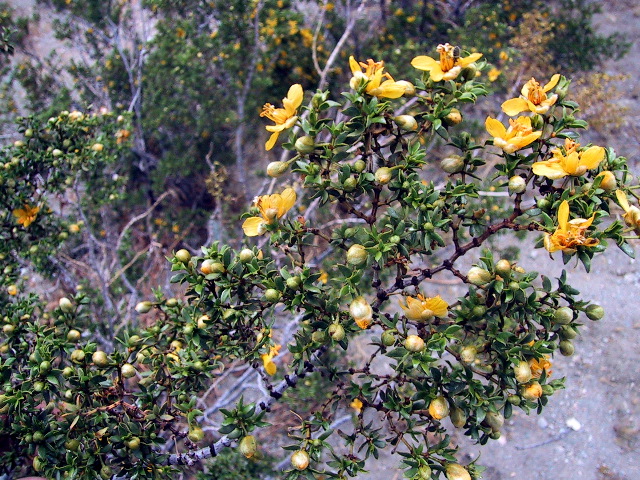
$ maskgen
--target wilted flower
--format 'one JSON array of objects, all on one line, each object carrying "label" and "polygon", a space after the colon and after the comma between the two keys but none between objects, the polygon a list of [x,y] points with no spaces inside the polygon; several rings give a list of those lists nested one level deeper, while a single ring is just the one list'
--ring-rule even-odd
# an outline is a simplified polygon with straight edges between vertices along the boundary
[{"label": "wilted flower", "polygon": [[261,217],[250,217],[245,220],[242,226],[244,233],[248,236],[255,236],[264,234],[266,231],[266,225],[272,223],[277,219],[281,218],[294,204],[296,199],[296,194],[294,188],[287,188],[280,194],[266,195],[257,197],[254,202],[255,206],[260,210]]},{"label": "wilted flower", "polygon": [[628,226],[632,228],[638,232],[640,232],[640,209],[635,206],[631,206],[628,202],[626,194],[620,190],[616,190],[616,196],[620,205],[625,212],[623,218]]},{"label": "wilted flower", "polygon": [[460,57],[460,49],[447,43],[438,45],[437,51],[440,55],[439,61],[427,56],[419,56],[414,58],[411,63],[414,68],[425,71],[429,71],[430,77],[434,82],[438,82],[442,80],[452,80],[456,79],[464,67],[468,66],[482,57],[482,53],[474,53],[464,58]]},{"label": "wilted flower", "polygon": [[568,203],[565,199],[561,204],[558,210],[558,227],[553,234],[545,233],[544,244],[545,248],[551,253],[560,250],[570,253],[574,252],[577,246],[592,247],[598,245],[599,240],[585,237],[585,233],[595,218],[595,214],[588,220],[578,218],[568,221],[570,212]]},{"label": "wilted flower", "polygon": [[365,298],[361,296],[354,299],[350,305],[349,310],[351,315],[358,326],[362,329],[368,328],[372,321],[372,316],[373,312],[372,308]]},{"label": "wilted flower", "polygon": [[531,358],[528,363],[531,371],[532,376],[539,379],[543,371],[546,371],[547,376],[552,374],[551,368],[552,364],[549,360],[549,356],[545,354],[545,356],[539,359]]},{"label": "wilted flower", "polygon": [[266,117],[275,122],[275,125],[269,125],[264,128],[268,131],[273,133],[265,145],[267,151],[272,149],[276,142],[281,132],[294,126],[298,118],[296,114],[298,108],[301,104],[303,99],[303,90],[301,84],[295,84],[290,87],[287,97],[283,99],[283,108],[277,109],[269,103],[265,104],[259,116]]}]

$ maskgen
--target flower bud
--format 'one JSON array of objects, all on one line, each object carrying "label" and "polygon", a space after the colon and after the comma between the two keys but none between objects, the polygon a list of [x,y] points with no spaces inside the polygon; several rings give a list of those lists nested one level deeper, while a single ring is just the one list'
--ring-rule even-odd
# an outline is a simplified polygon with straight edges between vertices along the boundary
[{"label": "flower bud", "polygon": [[108,366],[109,362],[109,360],[107,354],[103,351],[98,350],[92,354],[92,361],[97,367],[101,367],[102,368]]},{"label": "flower bud", "polygon": [[302,282],[300,277],[298,276],[293,276],[288,278],[287,279],[285,283],[286,283],[287,287],[293,290],[298,290],[296,289],[300,288]]},{"label": "flower bud", "polygon": [[600,305],[594,304],[592,304],[587,307],[585,311],[586,315],[590,320],[597,321],[603,318],[605,313],[604,309]]},{"label": "flower bud", "polygon": [[396,82],[396,85],[403,85],[405,90],[403,95],[409,97],[414,96],[416,92],[415,87],[413,84],[405,80],[400,80]]},{"label": "flower bud", "polygon": [[187,436],[190,441],[194,443],[198,443],[203,440],[205,435],[203,429],[199,427],[195,426],[191,427],[189,431]]},{"label": "flower bud", "polygon": [[458,464],[454,463],[450,463],[446,465],[445,470],[447,480],[472,480],[470,475],[468,471],[462,466]]},{"label": "flower bud", "polygon": [[416,353],[423,351],[425,347],[425,343],[423,339],[417,335],[409,335],[404,342],[404,346],[408,351]]},{"label": "flower bud", "polygon": [[359,159],[354,162],[353,169],[356,173],[361,173],[366,167],[366,163],[364,160],[360,159]]},{"label": "flower bud", "polygon": [[452,126],[457,125],[462,122],[462,116],[459,110],[455,108],[454,108],[444,117],[444,121],[447,125]]},{"label": "flower bud", "polygon": [[59,306],[62,311],[66,313],[70,313],[72,312],[74,308],[72,302],[66,297],[62,297],[59,301]]},{"label": "flower bud", "polygon": [[461,74],[462,78],[466,81],[470,81],[476,78],[477,73],[477,67],[475,63],[471,63],[471,64],[467,66],[462,69]]},{"label": "flower bud", "polygon": [[510,193],[516,193],[516,194],[524,192],[526,188],[526,182],[524,178],[518,175],[513,175],[509,180],[508,185],[508,189]]},{"label": "flower bud", "polygon": [[77,363],[81,363],[85,360],[85,355],[84,351],[80,349],[75,349],[71,354],[70,358],[72,362]]},{"label": "flower bud", "polygon": [[530,381],[532,377],[532,372],[529,363],[526,361],[520,361],[514,368],[514,372],[517,383],[526,383]]},{"label": "flower bud", "polygon": [[353,266],[361,266],[365,264],[367,260],[368,255],[365,247],[359,244],[354,244],[348,249],[346,257],[347,257],[347,263]]},{"label": "flower bud", "polygon": [[251,249],[245,248],[240,251],[238,257],[241,263],[247,263],[251,261],[255,257],[254,253]]},{"label": "flower bud", "polygon": [[497,431],[501,429],[503,425],[505,420],[503,415],[499,413],[487,412],[485,417],[485,421],[492,430]]},{"label": "flower bud", "polygon": [[343,188],[345,192],[350,192],[354,191],[357,186],[357,179],[351,176],[347,178],[346,178],[344,182],[343,183]]},{"label": "flower bud", "polygon": [[496,261],[495,267],[496,273],[505,278],[509,277],[511,273],[512,267],[511,262],[505,259],[500,259],[497,263]]},{"label": "flower bud", "polygon": [[576,338],[578,334],[578,333],[575,329],[568,325],[564,325],[560,330],[559,333],[562,339],[570,340]]},{"label": "flower bud", "polygon": [[145,314],[149,312],[152,308],[152,303],[149,301],[142,301],[137,304],[135,308],[136,312],[140,314]]},{"label": "flower bud", "polygon": [[252,458],[257,451],[257,444],[254,435],[246,435],[241,439],[239,446],[239,450],[241,454],[247,458]]},{"label": "flower bud", "polygon": [[568,340],[562,340],[559,345],[559,349],[561,354],[564,356],[571,356],[575,353],[575,348],[572,342]]},{"label": "flower bud", "polygon": [[364,297],[360,296],[352,301],[349,308],[351,316],[361,329],[365,329],[371,324],[372,318],[372,308]]},{"label": "flower bud", "polygon": [[128,363],[126,363],[122,365],[121,369],[121,373],[124,378],[131,378],[137,374],[136,370],[134,366]]},{"label": "flower bud", "polygon": [[523,398],[532,401],[536,400],[542,396],[542,389],[541,385],[537,382],[533,382],[522,386],[520,392]]},{"label": "flower bud", "polygon": [[395,122],[402,130],[407,131],[413,131],[417,130],[418,126],[416,119],[410,115],[401,115],[393,118]]},{"label": "flower bud", "polygon": [[205,275],[209,275],[209,274],[213,273],[212,268],[211,268],[214,263],[214,261],[210,259],[205,259],[202,263],[200,267],[200,271]]},{"label": "flower bud", "polygon": [[302,154],[306,154],[313,153],[315,149],[315,141],[312,137],[308,136],[302,136],[296,140],[294,146],[297,152]]},{"label": "flower bud", "polygon": [[189,262],[191,258],[191,255],[189,251],[185,249],[181,249],[176,252],[175,257],[177,260],[185,264]]},{"label": "flower bud", "polygon": [[461,172],[464,168],[464,164],[465,166],[464,160],[461,156],[457,155],[452,155],[445,158],[441,161],[440,166],[445,172],[451,174]]},{"label": "flower bud", "polygon": [[267,301],[274,303],[279,301],[281,297],[281,293],[278,290],[271,288],[265,290],[264,294]]},{"label": "flower bud", "polygon": [[322,92],[318,92],[313,95],[311,102],[313,108],[318,109],[321,104],[325,101],[325,96]]},{"label": "flower bud", "polygon": [[267,175],[273,178],[277,178],[283,175],[287,171],[289,167],[289,162],[276,161],[268,164],[267,169]]},{"label": "flower bud", "polygon": [[450,418],[453,425],[457,428],[461,428],[465,425],[467,418],[463,410],[457,407],[452,407],[450,411]]},{"label": "flower bud", "polygon": [[72,342],[77,342],[81,337],[81,332],[75,329],[71,329],[67,334],[67,341]]},{"label": "flower bud", "polygon": [[561,325],[566,325],[570,323],[573,319],[573,310],[568,307],[559,307],[555,312],[553,318],[554,322]]},{"label": "flower bud", "polygon": [[430,480],[432,477],[432,469],[427,465],[423,465],[419,467],[419,468],[414,479],[419,480]]},{"label": "flower bud", "polygon": [[94,152],[99,152],[103,151],[104,147],[103,144],[99,143],[96,143],[92,145],[91,150],[96,151]]},{"label": "flower bud", "polygon": [[514,394],[507,396],[507,401],[511,404],[515,406],[519,406],[521,403],[521,398],[517,395],[512,395]]},{"label": "flower bud", "polygon": [[395,333],[393,330],[386,330],[382,333],[381,337],[381,341],[383,345],[388,347],[394,345],[396,340]]},{"label": "flower bud", "polygon": [[617,182],[615,177],[612,172],[607,170],[602,172],[595,177],[597,178],[601,177],[602,179],[600,183],[600,187],[607,192],[613,192],[617,187]]},{"label": "flower bud", "polygon": [[345,336],[345,331],[343,327],[338,323],[334,323],[329,326],[328,331],[328,332],[330,336],[333,340],[338,342],[343,340]]},{"label": "flower bud", "polygon": [[477,348],[474,346],[467,346],[463,348],[462,348],[460,352],[460,357],[462,362],[467,364],[474,363],[472,362],[476,359],[477,353]]},{"label": "flower bud", "polygon": [[532,128],[535,130],[540,130],[542,129],[544,125],[544,121],[542,116],[537,114],[536,114],[532,116],[531,121]]},{"label": "flower bud", "polygon": [[392,171],[390,168],[386,167],[380,167],[375,173],[375,179],[379,184],[383,185],[389,183],[392,177]]},{"label": "flower bud", "polygon": [[470,283],[477,286],[481,286],[485,285],[490,282],[493,278],[491,273],[485,269],[475,266],[470,268],[467,274],[468,279]]},{"label": "flower bud", "polygon": [[429,405],[428,410],[431,417],[437,420],[441,420],[449,415],[449,408],[448,403],[443,396],[439,396],[433,399],[432,399]]},{"label": "flower bud", "polygon": [[291,462],[292,466],[298,470],[304,470],[308,467],[310,460],[309,454],[303,450],[298,450],[292,454],[291,458]]}]

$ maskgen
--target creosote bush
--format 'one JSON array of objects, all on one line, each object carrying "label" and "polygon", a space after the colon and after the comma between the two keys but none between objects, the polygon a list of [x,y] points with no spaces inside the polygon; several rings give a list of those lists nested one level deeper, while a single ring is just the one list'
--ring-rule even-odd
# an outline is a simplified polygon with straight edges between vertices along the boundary
[{"label": "creosote bush", "polygon": [[[437,46],[435,59],[424,54],[412,60],[416,78],[397,80],[385,73],[382,61],[350,59],[351,87],[334,101],[326,90],[307,95],[299,84],[292,85],[281,106],[265,105],[262,115],[270,120],[267,151],[280,142],[293,155],[269,166],[271,176],[282,178],[275,193],[258,196],[241,223],[247,244],[241,251],[215,242],[197,253],[181,248],[170,258],[173,283],[184,287],[183,299],[157,294],[137,304],[139,322],[118,331],[116,347],[106,352],[102,341],[86,335],[90,306],[97,298],[80,290],[52,305],[26,288],[17,272],[30,261],[32,246],[46,245],[49,258],[54,258],[63,216],[50,205],[63,185],[46,179],[71,178],[70,185],[94,185],[97,200],[111,199],[113,185],[93,183],[85,176],[104,168],[120,146],[117,128],[102,135],[106,141],[88,141],[101,118],[76,114],[77,131],[66,115],[24,132],[25,140],[4,151],[0,180],[12,188],[0,194],[3,236],[2,344],[0,348],[0,420],[7,445],[0,462],[5,472],[39,473],[52,478],[173,478],[175,471],[237,445],[241,454],[251,459],[261,451],[260,430],[280,431],[268,413],[309,372],[321,372],[331,391],[290,431],[289,462],[281,478],[348,478],[372,468],[381,450],[396,451],[406,478],[459,480],[478,478],[482,467],[462,464],[448,434],[449,423],[480,444],[499,437],[505,420],[516,410],[540,413],[564,382],[551,374],[551,357],[571,354],[583,319],[601,320],[603,309],[580,299],[565,273],[555,280],[491,254],[488,240],[498,235],[528,234],[559,261],[580,261],[588,272],[592,257],[613,243],[632,256],[627,240],[640,230],[640,210],[634,205],[635,187],[624,158],[601,146],[580,145],[578,105],[566,99],[569,81],[559,73],[539,84],[534,78],[522,85],[521,95],[502,104],[508,124],[490,116],[484,121],[489,139],[479,143],[465,129],[465,117],[472,116],[474,101],[488,93],[477,74],[487,68],[481,56],[446,44]],[[241,363],[257,371],[265,396],[239,400],[232,409],[211,407],[200,400],[229,367]],[[368,345],[369,357],[352,366],[327,360],[356,341]],[[457,299],[435,294],[430,278],[456,278],[467,291]],[[498,212],[486,210],[485,190],[505,191],[506,202]],[[443,138],[454,153],[442,159],[429,156],[429,145]],[[353,412],[352,427],[333,427],[345,410]],[[202,429],[213,414],[220,416],[216,431]],[[618,204],[625,214],[616,220]],[[480,178],[487,167],[493,175]]]}]

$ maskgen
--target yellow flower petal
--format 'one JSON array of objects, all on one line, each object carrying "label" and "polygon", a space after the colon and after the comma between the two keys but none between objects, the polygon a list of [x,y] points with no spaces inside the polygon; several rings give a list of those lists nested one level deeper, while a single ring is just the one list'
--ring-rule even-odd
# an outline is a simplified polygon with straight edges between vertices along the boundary
[{"label": "yellow flower petal", "polygon": [[257,217],[250,217],[245,220],[242,226],[245,235],[250,236],[257,236],[263,234],[261,227],[267,223],[263,218]]},{"label": "yellow flower petal", "polygon": [[295,115],[297,108],[301,105],[303,98],[303,90],[301,84],[295,84],[290,87],[287,96],[283,101],[283,105],[286,111],[289,116]]},{"label": "yellow flower petal", "polygon": [[532,165],[532,169],[533,173],[537,175],[546,177],[553,180],[562,178],[568,175],[559,163],[546,161],[541,162],[537,162]]},{"label": "yellow flower petal", "polygon": [[468,65],[469,65],[474,62],[481,58],[484,55],[481,53],[475,53],[463,58],[459,58],[457,64],[458,65],[463,68]]},{"label": "yellow flower petal", "polygon": [[268,141],[266,142],[265,147],[266,151],[268,151],[272,149],[276,143],[277,140],[279,136],[280,131],[275,131],[270,137]]},{"label": "yellow flower petal", "polygon": [[433,69],[440,69],[440,63],[436,60],[428,56],[417,56],[412,60],[411,64],[414,68],[425,71],[429,71]]},{"label": "yellow flower petal", "polygon": [[485,125],[486,129],[491,136],[495,137],[502,138],[506,136],[506,128],[501,122],[496,119],[489,117],[486,118]]},{"label": "yellow flower petal", "polygon": [[559,227],[561,231],[567,231],[567,227],[569,215],[569,211],[570,212],[568,203],[565,199],[561,204],[558,210],[558,221]]},{"label": "yellow flower petal", "polygon": [[286,212],[292,208],[296,200],[296,191],[292,188],[286,188],[280,196],[280,204],[278,208],[278,217],[282,217]]},{"label": "yellow flower petal", "polygon": [[524,111],[529,110],[529,106],[527,101],[522,98],[514,98],[504,102],[501,107],[502,107],[503,112],[510,116],[514,116]]},{"label": "yellow flower petal", "polygon": [[616,196],[620,205],[626,213],[630,210],[630,206],[628,202],[628,200],[625,193],[624,192],[620,190],[616,190]]},{"label": "yellow flower petal", "polygon": [[554,74],[551,78],[549,82],[542,88],[545,93],[554,88],[557,84],[560,79],[560,74]]},{"label": "yellow flower petal", "polygon": [[584,166],[588,169],[592,169],[596,168],[599,164],[605,157],[605,148],[598,146],[593,146],[580,153],[580,165]]}]

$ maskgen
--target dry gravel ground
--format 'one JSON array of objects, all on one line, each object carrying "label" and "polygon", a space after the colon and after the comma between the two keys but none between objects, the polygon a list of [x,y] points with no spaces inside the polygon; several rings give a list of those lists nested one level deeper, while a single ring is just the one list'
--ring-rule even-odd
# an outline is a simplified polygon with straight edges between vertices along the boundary
[{"label": "dry gravel ground", "polygon": [[[559,255],[552,261],[545,251],[524,248],[519,264],[528,270],[541,271],[556,278],[565,267],[571,281],[584,298],[601,304],[608,315],[598,323],[587,320],[581,336],[575,341],[576,353],[569,358],[559,356],[554,360],[553,378],[566,377],[566,388],[553,396],[542,415],[527,416],[519,412],[506,422],[501,439],[482,446],[465,444],[463,449],[469,461],[482,454],[478,463],[488,467],[483,476],[484,480],[577,480],[635,480],[640,478],[640,344],[640,262],[629,258],[614,246],[594,260],[591,274],[586,274],[583,268],[572,263],[564,267]],[[629,158],[636,178],[640,173],[640,100],[640,1],[636,0],[601,1],[605,11],[597,18],[596,25],[603,34],[624,32],[633,43],[629,54],[620,61],[607,63],[605,71],[613,75],[624,73],[630,76],[618,86],[623,95],[620,104],[627,108],[627,126],[611,138],[596,140],[612,146],[621,154]],[[385,456],[359,480],[401,480],[402,474],[397,467],[398,459]],[[635,241],[635,247],[640,260],[640,241]]]}]

